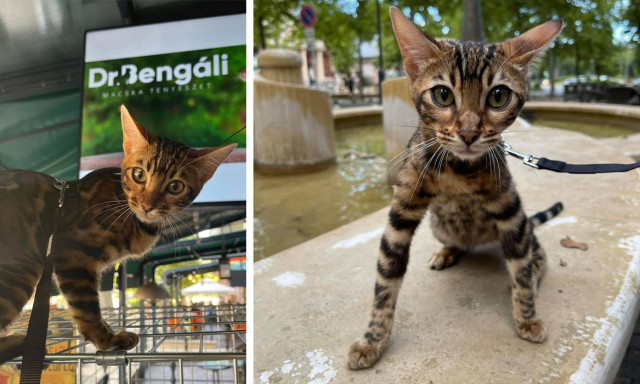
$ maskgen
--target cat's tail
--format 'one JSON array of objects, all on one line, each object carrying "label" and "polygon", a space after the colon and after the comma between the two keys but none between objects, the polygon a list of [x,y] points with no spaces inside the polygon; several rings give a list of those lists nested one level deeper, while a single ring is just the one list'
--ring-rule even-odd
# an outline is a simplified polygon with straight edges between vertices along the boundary
[{"label": "cat's tail", "polygon": [[530,221],[533,226],[536,227],[542,224],[556,216],[563,210],[563,204],[560,202],[558,202],[546,210],[537,213],[529,218]]}]

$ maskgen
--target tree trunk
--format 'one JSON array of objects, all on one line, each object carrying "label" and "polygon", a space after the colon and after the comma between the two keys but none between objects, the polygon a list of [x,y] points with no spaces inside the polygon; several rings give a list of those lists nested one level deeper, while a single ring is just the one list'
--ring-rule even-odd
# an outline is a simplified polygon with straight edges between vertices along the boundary
[{"label": "tree trunk", "polygon": [[542,84],[544,76],[544,65],[541,64],[543,63],[540,63],[536,81],[537,88],[543,89],[542,88]]},{"label": "tree trunk", "polygon": [[466,41],[477,41],[481,42],[484,41],[485,37],[482,20],[481,4],[480,0],[463,0],[463,19],[461,36],[461,40]]},{"label": "tree trunk", "polygon": [[262,17],[259,17],[259,28],[260,42],[260,46],[262,50],[266,49],[266,43],[265,34],[264,30],[263,21]]}]

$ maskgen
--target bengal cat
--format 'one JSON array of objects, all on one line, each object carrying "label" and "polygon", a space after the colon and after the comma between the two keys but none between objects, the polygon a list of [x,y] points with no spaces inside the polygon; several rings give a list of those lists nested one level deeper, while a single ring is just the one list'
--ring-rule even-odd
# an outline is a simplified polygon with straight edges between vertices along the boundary
[{"label": "bengal cat", "polygon": [[517,336],[538,344],[546,339],[546,328],[536,315],[534,297],[545,268],[545,253],[533,233],[533,227],[556,215],[563,208],[560,203],[528,219],[506,164],[502,144],[501,133],[514,122],[525,101],[527,67],[555,39],[562,29],[562,22],[558,20],[549,21],[505,42],[494,44],[437,40],[423,33],[408,20],[398,8],[391,7],[390,14],[394,30],[403,58],[404,68],[411,81],[411,95],[419,115],[419,127],[409,142],[402,167],[396,179],[389,217],[380,245],[373,305],[369,324],[363,337],[352,344],[348,353],[348,364],[353,369],[369,368],[378,360],[390,337],[397,298],[408,262],[410,244],[416,228],[429,209],[432,233],[444,246],[429,262],[430,268],[438,270],[451,266],[471,247],[499,240],[511,275],[513,315]]},{"label": "bengal cat", "polygon": [[[216,148],[197,150],[167,139],[150,134],[132,118],[124,105],[121,110],[124,156],[121,169],[114,168],[98,170],[77,181],[70,182],[58,227],[55,253],[50,256],[54,258],[54,276],[60,290],[68,303],[70,312],[81,334],[97,348],[103,350],[112,347],[129,350],[138,344],[137,334],[124,331],[114,332],[102,318],[98,300],[98,284],[102,271],[116,262],[147,253],[159,238],[159,228],[170,220],[170,216],[190,205],[201,189],[236,146],[236,143]],[[54,186],[55,179],[44,174],[21,170],[7,170],[0,173],[0,328],[5,329],[18,315],[33,293],[43,269],[45,250],[54,225],[59,192]],[[21,355],[24,335],[16,334],[0,338],[0,363]]]}]

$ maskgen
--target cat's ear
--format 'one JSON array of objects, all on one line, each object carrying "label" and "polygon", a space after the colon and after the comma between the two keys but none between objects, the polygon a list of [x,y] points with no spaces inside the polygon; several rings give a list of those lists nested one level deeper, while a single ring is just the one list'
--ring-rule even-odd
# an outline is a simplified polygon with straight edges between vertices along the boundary
[{"label": "cat's ear", "polygon": [[154,139],[154,136],[147,132],[138,122],[134,120],[125,106],[121,104],[121,119],[123,134],[123,147],[125,154],[130,154],[146,148],[149,144],[150,141]]},{"label": "cat's ear", "polygon": [[196,166],[200,180],[203,184],[210,179],[218,168],[237,146],[237,142],[223,146],[207,149],[197,150],[191,156],[196,158],[193,162]]},{"label": "cat's ear", "polygon": [[438,56],[441,49],[439,44],[436,40],[422,32],[405,17],[401,10],[391,5],[390,10],[390,15],[394,32],[403,58],[403,64],[405,71],[410,78],[414,81],[421,73],[421,68],[426,61]]},{"label": "cat's ear", "polygon": [[500,44],[505,54],[511,62],[525,66],[543,53],[551,42],[560,34],[563,26],[562,20],[552,20],[540,25],[539,25],[516,37],[508,40]]}]

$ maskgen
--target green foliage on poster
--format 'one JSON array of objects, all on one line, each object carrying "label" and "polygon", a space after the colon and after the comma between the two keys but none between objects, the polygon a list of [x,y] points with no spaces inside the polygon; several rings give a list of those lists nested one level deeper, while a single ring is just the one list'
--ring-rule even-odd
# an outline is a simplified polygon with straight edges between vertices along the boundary
[{"label": "green foliage on poster", "polygon": [[[245,46],[228,47],[86,63],[83,102],[81,156],[122,152],[122,138],[120,118],[120,105],[125,104],[132,116],[152,134],[167,137],[193,147],[213,147],[219,145],[246,124],[246,55]],[[241,148],[246,148],[246,129],[229,141],[238,141]]]}]

